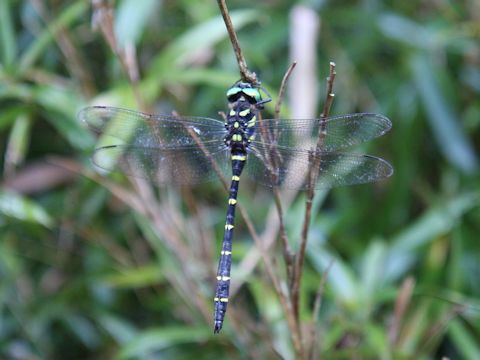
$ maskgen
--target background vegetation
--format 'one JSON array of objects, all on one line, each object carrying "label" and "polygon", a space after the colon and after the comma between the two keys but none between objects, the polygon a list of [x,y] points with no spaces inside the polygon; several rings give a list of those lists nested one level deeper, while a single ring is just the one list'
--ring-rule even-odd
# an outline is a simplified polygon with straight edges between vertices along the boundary
[{"label": "background vegetation", "polygon": [[[237,219],[233,276],[235,290],[222,334],[213,336],[212,325],[214,276],[223,228],[226,196],[219,182],[188,189],[172,187],[157,189],[115,174],[106,178],[96,175],[89,160],[96,140],[75,118],[79,108],[92,103],[214,117],[225,107],[224,92],[240,75],[215,1],[186,1],[125,0],[114,2],[114,27],[119,53],[115,55],[101,31],[108,18],[98,8],[94,18],[88,1],[1,0],[0,5],[0,139],[2,180],[0,190],[0,357],[8,359],[57,359],[156,358],[189,359],[293,358],[295,353],[282,308],[243,219]],[[394,176],[383,183],[342,188],[316,194],[301,290],[301,317],[306,348],[316,348],[311,358],[429,358],[476,359],[480,353],[480,201],[478,161],[480,142],[480,5],[479,1],[377,1],[232,1],[228,3],[248,63],[276,98],[282,77],[291,61],[289,51],[303,39],[294,37],[294,8],[302,4],[319,20],[317,47],[312,49],[318,57],[310,76],[322,91],[330,60],[337,63],[336,99],[331,114],[370,110],[387,115],[394,124],[393,131],[363,149],[388,159],[396,167]],[[241,185],[239,201],[246,208],[262,241],[277,238],[278,222],[270,192],[247,181]],[[286,224],[292,248],[297,248],[305,207],[304,194],[286,194]],[[270,248],[281,278],[284,273],[280,247]],[[322,294],[318,321],[314,324],[312,306],[318,289]],[[295,103],[287,103],[281,115],[295,115]],[[312,339],[308,330],[313,323],[318,333]],[[274,107],[268,105],[265,115],[271,115]],[[312,94],[314,103],[325,96]]]}]

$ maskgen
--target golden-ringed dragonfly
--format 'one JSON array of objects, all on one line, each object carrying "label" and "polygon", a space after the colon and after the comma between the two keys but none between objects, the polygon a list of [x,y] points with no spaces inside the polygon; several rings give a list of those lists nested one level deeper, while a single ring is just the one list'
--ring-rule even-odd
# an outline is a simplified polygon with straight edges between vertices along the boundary
[{"label": "golden-ringed dragonfly", "polygon": [[368,183],[389,177],[393,172],[392,166],[384,160],[374,156],[337,151],[383,135],[391,128],[391,121],[383,115],[371,113],[357,113],[321,119],[259,119],[259,112],[271,98],[262,99],[260,87],[239,81],[227,91],[228,109],[225,121],[203,117],[191,117],[149,114],[120,108],[101,106],[86,107],[79,114],[79,118],[86,123],[91,130],[110,140],[107,144],[101,145],[94,152],[93,163],[99,167],[111,171],[119,170],[127,175],[149,179],[158,184],[190,185],[218,178],[218,171],[231,177],[224,233],[217,273],[217,282],[214,300],[214,333],[218,333],[222,327],[229,299],[233,231],[239,181],[245,165],[249,177],[268,187],[281,187],[289,189],[307,189],[311,181],[306,180],[310,168],[315,164],[316,188],[321,188]]}]

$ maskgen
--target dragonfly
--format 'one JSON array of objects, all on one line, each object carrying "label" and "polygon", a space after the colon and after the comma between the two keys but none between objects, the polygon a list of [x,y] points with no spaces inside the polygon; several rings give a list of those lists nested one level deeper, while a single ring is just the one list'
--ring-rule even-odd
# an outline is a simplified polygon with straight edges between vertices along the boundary
[{"label": "dragonfly", "polygon": [[[270,188],[305,190],[313,187],[318,189],[374,182],[392,176],[393,167],[382,158],[358,153],[343,152],[342,149],[362,143],[385,134],[392,126],[391,121],[383,115],[372,113],[357,113],[318,119],[261,119],[260,113],[266,103],[271,101],[270,95],[263,99],[262,93],[267,94],[260,86],[238,80],[226,93],[228,108],[223,120],[205,117],[191,117],[161,114],[151,114],[120,108],[104,106],[87,107],[80,111],[79,118],[94,132],[109,140],[96,148],[92,157],[93,164],[108,171],[120,171],[127,175],[147,179],[156,184],[166,184],[186,186],[216,179],[220,176],[231,176],[224,233],[217,272],[217,280],[214,301],[214,333],[219,333],[222,328],[228,304],[231,277],[233,232],[235,225],[235,214],[240,178],[245,167],[246,174],[255,181]],[[316,182],[312,183],[312,171]]]}]

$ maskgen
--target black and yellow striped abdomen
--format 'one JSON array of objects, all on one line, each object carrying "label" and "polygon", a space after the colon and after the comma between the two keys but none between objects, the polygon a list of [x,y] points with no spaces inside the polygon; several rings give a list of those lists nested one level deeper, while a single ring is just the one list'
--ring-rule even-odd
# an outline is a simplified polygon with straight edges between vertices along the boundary
[{"label": "black and yellow striped abdomen", "polygon": [[240,177],[246,162],[248,145],[254,136],[257,111],[256,107],[244,96],[240,96],[236,101],[230,102],[230,111],[227,117],[226,127],[229,132],[225,138],[225,144],[231,149],[232,176],[229,194],[224,234],[217,273],[217,282],[214,300],[215,305],[214,318],[214,333],[218,333],[222,327],[229,300],[230,280],[230,276],[232,260],[232,247],[235,213]]}]

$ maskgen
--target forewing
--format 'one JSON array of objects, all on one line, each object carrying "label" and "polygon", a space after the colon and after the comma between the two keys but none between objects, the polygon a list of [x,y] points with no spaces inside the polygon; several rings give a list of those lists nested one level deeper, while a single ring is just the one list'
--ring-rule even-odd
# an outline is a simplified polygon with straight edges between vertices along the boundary
[{"label": "forewing", "polygon": [[120,140],[114,145],[125,145],[151,147],[156,146],[171,147],[195,145],[199,141],[203,143],[210,142],[222,142],[226,132],[223,122],[211,118],[148,114],[120,108],[100,106],[86,107],[78,113],[78,117],[93,131],[98,134]]},{"label": "forewing", "polygon": [[320,152],[316,154],[310,151],[279,148],[269,150],[257,147],[253,147],[247,162],[247,174],[256,181],[270,187],[279,187],[289,189],[297,189],[304,190],[308,188],[307,176],[311,167],[316,175],[318,175],[314,187],[319,189],[374,182],[389,177],[393,172],[392,166],[386,161],[380,158],[368,155],[333,152]]},{"label": "forewing", "polygon": [[322,129],[324,133],[320,143],[320,147],[321,151],[329,152],[359,144],[377,137],[381,136],[391,129],[392,124],[389,119],[382,115],[371,113],[357,113],[332,117],[323,120],[319,119],[269,119],[257,121],[257,135],[253,143],[260,144],[275,144],[280,147],[290,147],[302,150],[309,150],[316,147],[319,136],[319,131]]},{"label": "forewing", "polygon": [[174,183],[179,185],[194,184],[215,179],[216,175],[213,169],[214,163],[218,164],[220,172],[225,173],[229,164],[227,148],[223,141],[226,131],[223,123],[215,119],[196,117],[186,117],[163,115],[154,115],[118,108],[99,106],[84,108],[79,114],[79,118],[86,123],[91,130],[101,135],[96,149],[92,159],[95,165],[106,170],[125,173],[126,175],[145,178],[159,184]]},{"label": "forewing", "polygon": [[215,168],[223,175],[229,173],[229,153],[227,148],[223,146],[204,146],[200,148],[196,146],[178,147],[179,148],[138,147],[130,145],[106,146],[96,149],[92,159],[95,165],[108,171],[121,172],[130,176],[148,179],[157,184],[184,185],[194,184],[214,180],[218,178]]}]

